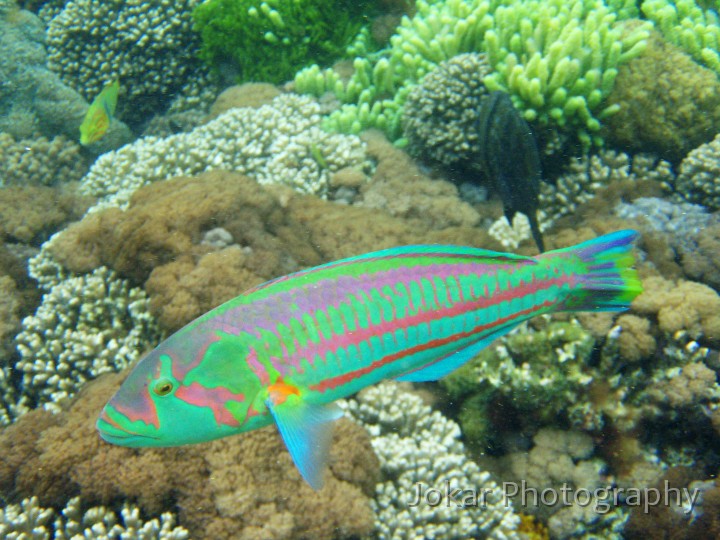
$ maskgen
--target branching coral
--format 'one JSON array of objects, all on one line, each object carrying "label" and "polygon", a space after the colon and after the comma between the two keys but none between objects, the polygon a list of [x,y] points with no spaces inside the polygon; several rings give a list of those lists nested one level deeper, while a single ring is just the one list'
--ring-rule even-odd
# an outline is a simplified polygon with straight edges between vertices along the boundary
[{"label": "branching coral", "polygon": [[4,186],[13,185],[51,185],[76,181],[80,180],[87,170],[88,165],[81,154],[79,145],[62,136],[57,136],[50,140],[45,137],[40,137],[16,141],[12,136],[6,133],[0,133],[0,185]]},{"label": "branching coral", "polygon": [[37,497],[24,499],[19,505],[10,505],[0,509],[0,536],[9,540],[22,540],[29,538],[36,540],[47,540],[51,538],[60,539],[80,537],[89,540],[111,540],[129,538],[135,538],[139,540],[184,540],[188,538],[188,531],[181,527],[175,526],[176,517],[168,512],[162,514],[159,520],[155,518],[144,522],[140,519],[139,510],[136,506],[126,504],[121,511],[121,524],[113,511],[104,507],[94,507],[83,512],[80,499],[76,497],[70,500],[65,508],[57,516],[52,508],[40,508]]},{"label": "branching coral", "polygon": [[[506,90],[527,119],[566,128],[587,140],[598,131],[602,117],[614,111],[605,109],[603,101],[612,88],[618,65],[635,56],[643,49],[647,25],[641,25],[624,31],[615,25],[617,15],[606,4],[592,0],[523,2],[512,0],[455,0],[450,2],[418,1],[414,18],[404,18],[386,51],[355,59],[353,76],[345,83],[333,70],[322,71],[316,65],[301,71],[295,78],[297,90],[317,95],[333,91],[346,105],[330,117],[328,126],[346,132],[355,133],[370,126],[384,130],[393,139],[400,137],[400,114],[411,87],[439,63],[463,52],[487,52],[494,72],[485,82],[489,90]],[[633,12],[633,2],[611,2],[612,8],[623,17]]]},{"label": "branching coral", "polygon": [[717,135],[712,142],[701,145],[689,153],[682,162],[675,186],[678,193],[688,201],[704,205],[712,210],[720,209],[720,158],[720,135]]},{"label": "branching coral", "polygon": [[182,133],[164,138],[146,137],[113,152],[106,153],[98,159],[82,181],[81,188],[84,192],[101,198],[105,205],[124,206],[134,190],[143,185],[181,175],[191,175],[212,169],[225,169],[249,175],[262,184],[278,183],[290,186],[302,192],[324,195],[327,191],[329,177],[332,172],[348,166],[362,167],[366,164],[363,145],[357,137],[326,133],[320,127],[320,105],[310,97],[286,94],[275,98],[272,103],[258,108],[240,108],[230,110],[214,120],[187,133]]},{"label": "branching coral", "polygon": [[720,74],[720,19],[715,9],[704,5],[696,0],[644,0],[641,5],[642,12],[659,27],[666,39],[673,43],[682,47],[697,60],[716,72]]},{"label": "branching coral", "polygon": [[45,296],[35,315],[24,319],[21,330],[16,339],[21,358],[14,368],[23,373],[23,379],[21,403],[39,403],[56,412],[62,400],[72,395],[88,380],[108,371],[121,371],[146,348],[155,344],[159,338],[155,322],[147,312],[148,300],[142,290],[129,288],[127,282],[117,279],[113,273],[102,267],[88,275],[64,280],[54,286]]},{"label": "branching coral", "polygon": [[[519,521],[494,480],[466,457],[458,426],[423,403],[420,397],[403,391],[395,383],[383,383],[363,391],[356,399],[346,402],[346,409],[353,418],[371,433],[373,447],[379,458],[384,479],[377,487],[374,505],[376,512],[376,531],[381,540],[419,537],[450,538],[482,537],[496,540],[518,538],[515,532]],[[419,484],[427,488],[446,486],[455,489],[486,493],[482,504],[462,506],[451,501],[439,505],[425,504],[414,505],[410,504]]]}]

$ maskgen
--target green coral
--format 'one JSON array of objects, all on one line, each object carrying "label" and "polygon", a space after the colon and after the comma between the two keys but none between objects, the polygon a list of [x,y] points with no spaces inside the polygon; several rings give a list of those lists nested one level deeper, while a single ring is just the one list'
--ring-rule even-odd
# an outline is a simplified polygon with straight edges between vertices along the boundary
[{"label": "green coral", "polygon": [[708,2],[712,7],[704,6],[692,0],[645,0],[642,5],[642,10],[646,17],[654,22],[668,41],[679,46],[689,53],[693,58],[720,75],[720,18],[717,13],[720,3],[716,1]]},{"label": "green coral", "polygon": [[340,131],[356,133],[369,127],[380,128],[396,141],[401,135],[400,116],[408,93],[419,80],[441,62],[465,52],[487,52],[493,72],[484,82],[489,90],[503,90],[509,92],[515,104],[529,120],[575,132],[586,142],[600,142],[597,136],[601,120],[616,110],[605,108],[603,101],[612,88],[619,64],[637,56],[643,49],[649,23],[624,28],[616,23],[619,18],[636,15],[635,2],[620,0],[605,2],[598,0],[444,0],[419,0],[415,17],[403,19],[388,48],[354,59],[354,75],[344,82],[333,70],[322,70],[316,65],[299,72],[295,79],[297,90],[318,95],[331,91],[346,105],[330,116],[326,126]]},{"label": "green coral", "polygon": [[202,41],[200,57],[213,68],[219,71],[228,68],[236,72],[235,82],[257,81],[281,83],[291,79],[296,71],[314,61],[324,65],[340,57],[361,29],[367,14],[375,4],[374,0],[265,0],[209,0],[199,5],[193,12],[196,31],[200,34]]}]

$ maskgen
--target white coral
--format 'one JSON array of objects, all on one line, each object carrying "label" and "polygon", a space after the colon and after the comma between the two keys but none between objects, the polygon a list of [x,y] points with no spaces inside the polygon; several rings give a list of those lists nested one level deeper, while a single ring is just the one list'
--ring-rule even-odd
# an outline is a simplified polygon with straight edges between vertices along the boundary
[{"label": "white coral", "polygon": [[[363,391],[358,397],[343,404],[350,416],[370,432],[374,449],[380,460],[385,479],[377,485],[374,506],[378,539],[442,538],[467,538],[481,536],[500,540],[518,538],[515,530],[519,521],[511,505],[490,475],[467,457],[460,436],[459,426],[424,404],[418,396],[401,390],[396,383],[383,383]],[[418,483],[426,488],[471,490],[484,496],[477,506],[458,507],[455,503],[434,505],[427,504],[411,505],[418,490]]]},{"label": "white coral", "polygon": [[142,289],[130,287],[127,281],[118,279],[112,271],[102,267],[87,275],[61,280],[48,291],[34,316],[26,317],[22,323],[22,330],[15,339],[21,357],[15,368],[23,373],[23,397],[43,403],[48,410],[58,410],[60,401],[76,392],[83,383],[105,372],[121,370],[134,360],[145,348],[156,343],[159,337],[157,325],[148,311],[148,300]]},{"label": "white coral", "polygon": [[320,105],[313,98],[292,94],[284,94],[274,99],[270,104],[257,108],[232,108],[212,121],[189,132],[176,134],[165,138],[147,137],[101,156],[81,182],[82,192],[101,198],[101,203],[95,209],[107,206],[125,206],[134,191],[143,185],[181,175],[194,175],[207,170],[220,169],[235,171],[250,176],[262,184],[278,183],[290,186],[301,192],[325,196],[331,173],[346,167],[363,167],[365,163],[365,146],[358,137],[324,132],[320,127],[321,117]]}]

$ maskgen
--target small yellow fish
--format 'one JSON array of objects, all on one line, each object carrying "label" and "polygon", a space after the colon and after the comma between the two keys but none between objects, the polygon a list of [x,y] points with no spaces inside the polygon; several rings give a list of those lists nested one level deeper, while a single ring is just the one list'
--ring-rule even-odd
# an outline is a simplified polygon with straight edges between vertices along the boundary
[{"label": "small yellow fish", "polygon": [[119,82],[115,80],[104,88],[95,98],[89,108],[80,127],[80,144],[86,145],[97,141],[103,137],[109,126],[116,107],[119,89]]}]

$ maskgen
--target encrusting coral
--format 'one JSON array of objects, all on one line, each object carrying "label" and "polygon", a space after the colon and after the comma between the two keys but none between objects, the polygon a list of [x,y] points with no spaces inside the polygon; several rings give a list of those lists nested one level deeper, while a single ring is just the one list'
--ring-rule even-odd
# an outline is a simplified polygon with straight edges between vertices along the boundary
[{"label": "encrusting coral", "polygon": [[0,433],[0,490],[19,499],[36,495],[40,504],[62,509],[69,497],[80,495],[85,503],[108,505],[131,499],[147,514],[154,515],[170,510],[178,512],[180,522],[194,538],[207,538],[252,540],[271,537],[281,540],[303,537],[331,540],[338,537],[361,537],[373,530],[373,516],[368,499],[378,473],[378,463],[365,430],[345,419],[336,429],[323,491],[314,492],[300,477],[274,428],[263,429],[205,444],[181,448],[139,450],[108,445],[98,437],[94,424],[102,406],[119,385],[125,374],[110,374],[86,385],[80,398],[65,412],[54,415],[42,410],[31,411]]}]

